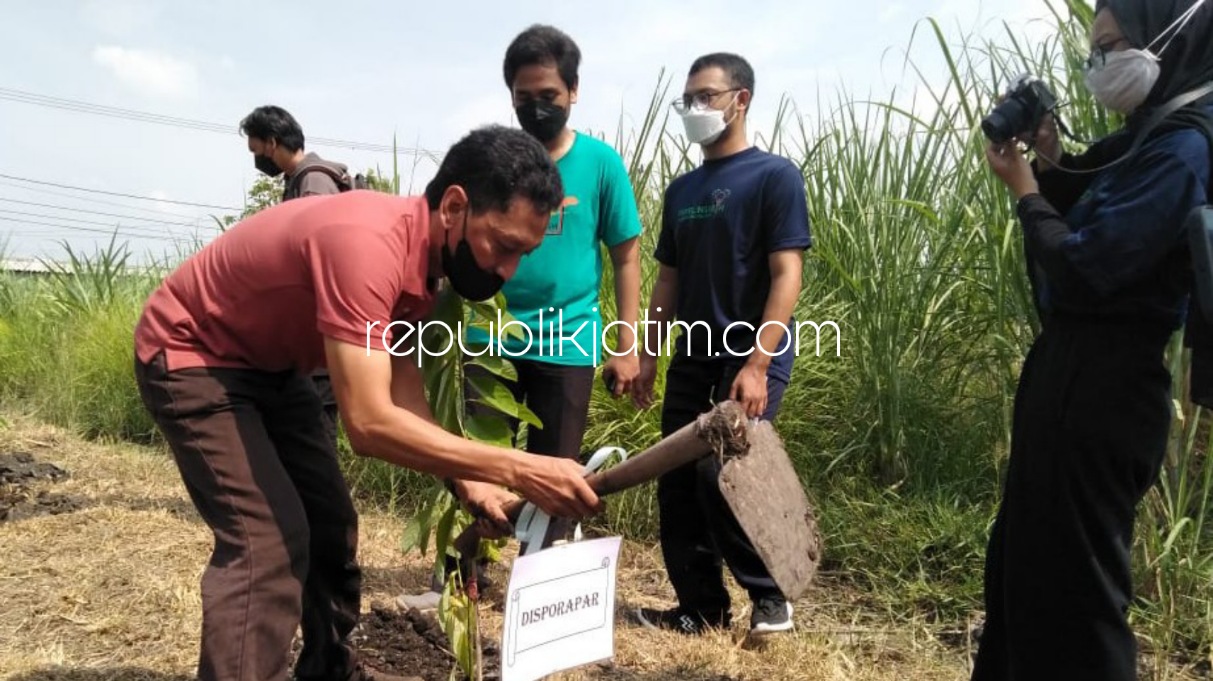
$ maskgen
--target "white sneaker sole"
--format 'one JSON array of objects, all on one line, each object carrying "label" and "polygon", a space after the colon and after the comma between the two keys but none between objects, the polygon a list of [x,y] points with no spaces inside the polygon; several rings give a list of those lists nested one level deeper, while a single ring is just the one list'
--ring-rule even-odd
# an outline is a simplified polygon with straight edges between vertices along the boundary
[{"label": "white sneaker sole", "polygon": [[436,592],[431,591],[419,594],[408,594],[402,595],[397,598],[398,605],[404,609],[409,609],[414,608],[422,612],[437,610],[442,595]]},{"label": "white sneaker sole", "polygon": [[751,635],[764,635],[792,630],[795,627],[792,619],[793,609],[791,603],[786,603],[787,617],[785,621],[778,623],[760,623],[752,627],[750,631]]},{"label": "white sneaker sole", "polygon": [[632,619],[637,623],[650,630],[658,630],[659,628],[648,620],[642,613],[641,609],[638,608],[631,611]]}]

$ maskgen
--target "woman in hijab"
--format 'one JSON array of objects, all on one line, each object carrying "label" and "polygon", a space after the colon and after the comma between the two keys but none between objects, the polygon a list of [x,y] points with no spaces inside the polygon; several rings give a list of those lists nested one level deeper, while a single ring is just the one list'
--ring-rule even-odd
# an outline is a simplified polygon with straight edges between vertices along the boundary
[{"label": "woman in hijab", "polygon": [[[1011,448],[1003,497],[988,545],[985,582],[986,619],[972,680],[1073,680],[1130,681],[1136,678],[1136,643],[1126,617],[1132,594],[1130,551],[1136,506],[1159,476],[1172,416],[1170,375],[1164,363],[1164,349],[1185,318],[1192,275],[1182,224],[1193,209],[1206,203],[1210,177],[1210,144],[1202,130],[1213,118],[1213,96],[1201,88],[1213,80],[1213,3],[1202,0],[1099,0],[1091,30],[1085,82],[1099,103],[1126,116],[1125,128],[1096,143],[1082,156],[1063,155],[1051,116],[1031,140],[1037,155],[1031,166],[1015,142],[988,148],[988,162],[1014,195],[1042,329],[1024,362],[1015,403]],[[1153,115],[1190,100],[1157,126],[1146,125]]]}]

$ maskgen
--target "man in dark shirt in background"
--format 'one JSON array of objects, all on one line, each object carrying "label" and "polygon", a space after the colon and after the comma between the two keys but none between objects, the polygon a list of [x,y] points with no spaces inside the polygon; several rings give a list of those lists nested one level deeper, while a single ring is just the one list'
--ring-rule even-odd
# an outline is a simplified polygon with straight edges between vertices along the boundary
[{"label": "man in dark shirt in background", "polygon": [[324,159],[314,152],[306,151],[304,135],[299,124],[293,116],[281,107],[266,105],[255,109],[241,121],[240,129],[248,139],[248,149],[254,156],[254,166],[261,172],[271,177],[284,176],[283,201],[310,195],[336,194],[354,187],[346,165]]},{"label": "man in dark shirt in background", "polygon": [[[660,267],[646,318],[664,329],[673,317],[684,327],[668,369],[662,411],[662,435],[667,437],[722,400],[734,399],[744,406],[749,417],[774,420],[791,375],[794,347],[792,315],[800,291],[803,253],[811,244],[804,180],[798,168],[786,159],[749,145],[745,121],[755,86],[750,63],[735,54],[717,53],[698,58],[690,69],[684,93],[674,104],[684,123],[689,142],[702,145],[704,164],[672,181],[666,191],[656,255]],[[698,635],[705,627],[729,627],[731,620],[729,596],[723,581],[721,557],[753,601],[749,632],[761,634],[792,629],[792,610],[715,485],[721,463],[713,456],[666,474],[658,481],[660,538],[667,571],[679,603],[670,610],[642,609],[635,614],[645,626]],[[633,398],[641,409],[651,405],[661,333],[648,326]]]},{"label": "man in dark shirt in background", "polygon": [[[282,202],[307,196],[336,194],[355,187],[345,164],[325,160],[315,153],[306,151],[304,135],[298,122],[289,112],[279,106],[265,105],[255,109],[240,122],[241,132],[248,137],[248,149],[254,156],[254,166],[269,177],[285,176]],[[325,426],[335,446],[337,438],[338,409],[327,370],[318,370],[310,376],[324,407]]]}]

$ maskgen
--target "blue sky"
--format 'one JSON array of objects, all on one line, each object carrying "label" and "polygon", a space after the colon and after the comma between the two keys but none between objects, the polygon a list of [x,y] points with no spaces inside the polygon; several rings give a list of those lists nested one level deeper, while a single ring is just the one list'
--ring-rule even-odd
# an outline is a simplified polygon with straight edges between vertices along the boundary
[{"label": "blue sky", "polygon": [[[207,240],[215,234],[210,216],[222,210],[98,194],[11,179],[16,177],[138,196],[237,207],[257,176],[237,123],[254,106],[274,102],[297,116],[308,136],[390,145],[395,134],[400,146],[441,152],[475,125],[493,122],[515,125],[500,67],[504,50],[515,34],[533,22],[552,23],[569,33],[582,48],[581,91],[570,121],[575,128],[613,135],[643,115],[663,66],[680,89],[690,62],[701,53],[726,49],[748,57],[757,75],[751,130],[768,130],[782,93],[807,112],[815,111],[817,91],[830,96],[841,82],[853,92],[881,94],[910,79],[903,74],[903,53],[917,20],[936,17],[951,34],[1003,31],[1002,22],[1037,35],[1047,29],[1048,7],[1043,0],[854,0],[839,4],[810,0],[558,2],[554,1],[393,3],[347,0],[340,11],[336,2],[214,0],[192,3],[145,0],[85,0],[77,2],[10,3],[0,30],[0,164],[0,179],[0,239],[11,256],[61,257],[60,239],[90,253],[117,223],[134,252],[163,253],[194,232]],[[232,132],[192,130],[12,101],[15,91],[224,125]],[[391,169],[392,154],[308,145],[311,150],[358,168]],[[419,192],[437,167],[430,159],[401,156],[401,171]],[[926,40],[914,54],[931,77],[944,78],[943,67]]]}]

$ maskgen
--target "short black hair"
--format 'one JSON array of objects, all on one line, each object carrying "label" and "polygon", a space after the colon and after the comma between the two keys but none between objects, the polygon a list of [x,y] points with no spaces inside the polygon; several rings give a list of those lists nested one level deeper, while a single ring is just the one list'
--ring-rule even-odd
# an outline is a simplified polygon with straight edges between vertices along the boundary
[{"label": "short black hair", "polygon": [[267,141],[273,138],[280,145],[292,151],[297,151],[304,148],[305,140],[301,127],[294,117],[287,111],[280,107],[272,105],[264,105],[256,108],[241,121],[240,129],[245,135]]},{"label": "short black hair", "polygon": [[722,69],[733,87],[747,89],[753,98],[755,81],[753,69],[747,60],[736,54],[724,52],[718,52],[701,56],[693,62],[688,73],[688,77],[692,76],[702,70],[712,67],[718,67]]},{"label": "short black hair", "polygon": [[506,87],[512,89],[517,72],[526,66],[538,64],[555,66],[562,79],[571,91],[578,86],[581,55],[578,45],[567,34],[556,28],[548,25],[534,24],[516,36],[507,49],[503,68]]},{"label": "short black hair", "polygon": [[444,158],[435,176],[426,186],[425,193],[430,210],[437,209],[446,190],[453,185],[461,186],[467,193],[471,210],[479,214],[487,210],[508,211],[511,200],[515,198],[529,199],[537,211],[547,213],[557,211],[564,198],[561,176],[545,147],[536,139],[525,131],[492,124],[475,129],[453,145]]}]

